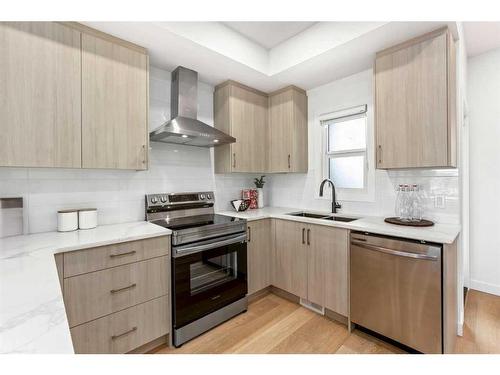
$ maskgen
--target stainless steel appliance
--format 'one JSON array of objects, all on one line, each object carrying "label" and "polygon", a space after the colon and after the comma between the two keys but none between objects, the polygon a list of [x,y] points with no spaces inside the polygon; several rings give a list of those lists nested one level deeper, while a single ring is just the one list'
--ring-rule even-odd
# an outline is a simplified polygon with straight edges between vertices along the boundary
[{"label": "stainless steel appliance", "polygon": [[443,353],[442,281],[442,249],[441,245],[358,232],[351,232],[350,261],[350,316],[352,322],[423,353]]},{"label": "stainless steel appliance", "polygon": [[172,307],[173,343],[177,347],[206,331],[247,309],[247,267],[246,220],[214,214],[214,192],[196,192],[197,193],[156,194],[146,195],[146,220],[172,230],[171,242],[172,248],[171,271],[172,277]]},{"label": "stainless steel appliance", "polygon": [[197,120],[197,112],[198,102],[197,98],[198,92],[197,88],[198,72],[179,66],[172,72],[171,83],[171,120],[166,122],[150,133],[150,140],[159,142],[192,145],[190,146],[211,147],[236,142],[235,138],[228,135],[209,125]]}]

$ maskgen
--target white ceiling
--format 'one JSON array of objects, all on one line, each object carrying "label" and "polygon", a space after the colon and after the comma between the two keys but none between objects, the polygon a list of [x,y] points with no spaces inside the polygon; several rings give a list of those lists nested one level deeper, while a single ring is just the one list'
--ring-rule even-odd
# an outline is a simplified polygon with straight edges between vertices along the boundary
[{"label": "white ceiling", "polygon": [[231,79],[263,91],[268,92],[293,84],[307,90],[362,71],[371,68],[377,51],[446,25],[450,27],[456,39],[458,34],[456,22],[318,22],[269,50],[254,42],[220,22],[83,22],[87,25],[142,46],[148,49],[151,65],[170,71],[180,65],[198,71],[200,81],[216,86],[226,80]]},{"label": "white ceiling", "polygon": [[223,24],[234,30],[253,41],[265,48],[270,49],[287,40],[315,24],[315,22],[223,22]]},{"label": "white ceiling", "polygon": [[464,22],[463,25],[467,52],[468,56],[475,56],[486,52],[493,49],[500,48],[500,22]]}]

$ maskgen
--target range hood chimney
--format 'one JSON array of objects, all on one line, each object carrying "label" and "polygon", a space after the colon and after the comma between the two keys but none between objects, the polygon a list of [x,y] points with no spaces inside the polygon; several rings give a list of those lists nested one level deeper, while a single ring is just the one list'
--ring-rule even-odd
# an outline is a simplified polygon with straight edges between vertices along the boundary
[{"label": "range hood chimney", "polygon": [[158,142],[181,144],[203,147],[211,147],[230,143],[234,143],[236,139],[216,129],[209,125],[197,120],[198,90],[197,91],[198,73],[192,70],[179,66],[172,72],[171,85],[171,119],[150,133],[150,140]]}]

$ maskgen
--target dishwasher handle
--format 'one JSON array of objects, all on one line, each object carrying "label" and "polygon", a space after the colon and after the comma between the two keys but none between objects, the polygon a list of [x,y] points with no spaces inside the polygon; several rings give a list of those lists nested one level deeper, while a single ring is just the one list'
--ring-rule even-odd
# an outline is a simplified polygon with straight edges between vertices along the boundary
[{"label": "dishwasher handle", "polygon": [[351,244],[353,244],[359,247],[369,250],[376,251],[392,255],[410,258],[416,259],[436,261],[440,258],[434,255],[418,253],[406,252],[387,248],[368,244],[364,242],[357,240],[351,240]]}]

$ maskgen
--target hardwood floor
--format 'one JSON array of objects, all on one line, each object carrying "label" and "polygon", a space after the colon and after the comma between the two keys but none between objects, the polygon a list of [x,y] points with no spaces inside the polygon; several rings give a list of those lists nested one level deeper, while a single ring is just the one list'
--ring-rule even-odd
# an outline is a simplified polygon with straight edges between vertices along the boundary
[{"label": "hardwood floor", "polygon": [[[160,354],[201,354],[233,353],[262,354],[268,353],[311,354],[333,353],[340,354],[384,354],[405,353],[402,350],[356,329],[350,335],[346,326],[326,318],[274,294],[269,293],[251,303],[247,313],[238,316],[176,349],[163,346],[153,352]],[[475,291],[468,291],[465,313],[464,336],[458,338],[456,352],[464,354],[471,353],[500,353],[500,297]]]},{"label": "hardwood floor", "polygon": [[288,353],[292,354],[302,353],[306,354],[339,353],[343,354],[356,353],[401,353],[401,350],[359,331],[349,334],[346,326],[319,315],[299,305],[282,298],[274,294],[268,294],[251,303],[247,312],[236,317],[176,349],[165,347],[160,348],[154,353],[163,354],[176,354],[187,353],[196,354],[239,353],[243,354]]},{"label": "hardwood floor", "polygon": [[463,332],[463,336],[458,338],[455,352],[464,354],[468,353],[473,354],[500,354],[500,297],[493,295],[472,290],[470,290],[467,295],[465,310],[465,315]]}]

